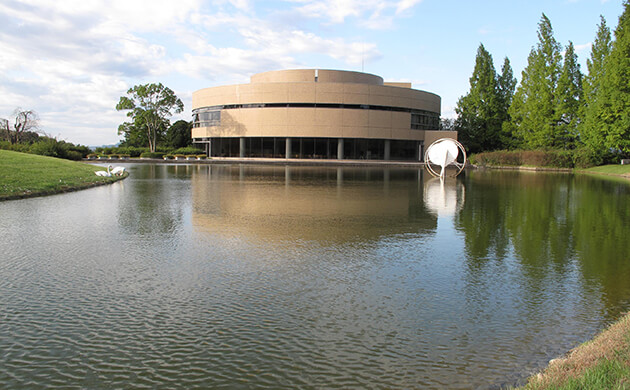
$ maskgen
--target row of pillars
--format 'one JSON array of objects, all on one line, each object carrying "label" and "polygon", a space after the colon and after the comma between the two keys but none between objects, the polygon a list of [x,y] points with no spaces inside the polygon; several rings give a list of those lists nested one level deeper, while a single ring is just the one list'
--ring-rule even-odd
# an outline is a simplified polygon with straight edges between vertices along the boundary
[{"label": "row of pillars", "polygon": [[[337,159],[344,159],[344,138],[337,138]],[[245,158],[246,142],[246,137],[239,137],[239,158]],[[384,140],[384,160],[390,160],[391,152],[391,140]],[[285,158],[288,159],[290,158],[292,152],[291,147],[291,138],[287,137],[285,144]],[[209,141],[206,145],[206,152],[210,157],[211,145]]]}]

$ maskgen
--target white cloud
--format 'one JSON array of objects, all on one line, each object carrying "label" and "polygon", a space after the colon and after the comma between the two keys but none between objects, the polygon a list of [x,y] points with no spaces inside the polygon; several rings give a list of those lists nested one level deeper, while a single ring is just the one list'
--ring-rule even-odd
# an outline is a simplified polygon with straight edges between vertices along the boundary
[{"label": "white cloud", "polygon": [[310,18],[323,18],[327,19],[328,23],[335,24],[345,23],[347,18],[353,18],[357,19],[359,25],[373,29],[381,29],[390,28],[393,24],[394,17],[401,16],[423,0],[403,0],[397,1],[369,0],[294,0],[293,2],[304,4],[296,9],[300,13],[305,17]]},{"label": "white cloud", "polygon": [[[249,0],[216,0],[210,3],[202,0],[155,0],[149,1],[127,0],[68,0],[51,2],[42,0],[5,0],[0,5],[0,116],[7,115],[17,106],[36,110],[40,114],[43,131],[73,142],[96,144],[114,143],[119,139],[116,129],[125,118],[124,113],[116,112],[114,108],[119,99],[132,84],[170,80],[169,88],[181,90],[181,99],[190,102],[191,84],[195,90],[199,79],[215,80],[219,83],[246,82],[251,74],[267,70],[312,66],[305,58],[315,56],[336,60],[351,65],[376,59],[381,55],[374,43],[321,35],[301,27],[296,23],[278,23],[265,19],[268,15],[256,8],[261,5]],[[382,3],[377,0],[353,0],[331,1],[300,0],[291,3],[297,13],[310,12],[309,18],[315,16],[338,23],[350,17],[372,28],[391,22],[394,12],[408,11],[418,0]],[[182,116],[188,120],[189,112]]]},{"label": "white cloud", "polygon": [[579,55],[589,52],[590,52],[592,46],[592,42],[588,42],[588,43],[576,45],[574,46],[575,52]]},{"label": "white cloud", "polygon": [[417,4],[418,4],[423,0],[400,0],[396,5],[396,14],[401,14],[406,11],[412,8]]}]

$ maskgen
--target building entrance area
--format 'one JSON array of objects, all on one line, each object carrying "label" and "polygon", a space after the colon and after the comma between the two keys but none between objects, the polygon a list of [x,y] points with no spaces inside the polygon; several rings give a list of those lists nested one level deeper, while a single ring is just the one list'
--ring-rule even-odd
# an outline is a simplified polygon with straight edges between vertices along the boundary
[{"label": "building entrance area", "polygon": [[196,143],[206,144],[206,153],[211,157],[272,158],[333,159],[356,159],[410,161],[420,161],[422,155],[423,141],[352,138],[348,139],[338,138],[297,138],[275,137],[218,137],[204,139]]}]

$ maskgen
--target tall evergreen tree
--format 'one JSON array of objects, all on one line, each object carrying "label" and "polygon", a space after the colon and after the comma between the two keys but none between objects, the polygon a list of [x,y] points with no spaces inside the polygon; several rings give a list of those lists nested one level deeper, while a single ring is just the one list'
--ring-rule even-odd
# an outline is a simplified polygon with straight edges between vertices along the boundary
[{"label": "tall evergreen tree", "polygon": [[501,125],[500,108],[501,102],[498,93],[496,73],[491,55],[481,43],[477,51],[474,71],[470,79],[470,92],[459,99],[455,110],[458,115],[455,126],[459,133],[458,137],[471,153],[500,148],[501,144],[500,135]]},{"label": "tall evergreen tree", "polygon": [[583,89],[584,101],[582,118],[582,122],[579,127],[582,142],[590,149],[596,152],[600,152],[604,150],[604,134],[601,129],[600,124],[602,110],[603,96],[601,89],[605,68],[605,62],[612,48],[611,32],[607,25],[604,17],[600,16],[601,21],[599,25],[596,37],[591,48],[591,53],[590,57],[587,61],[588,74],[584,77]]},{"label": "tall evergreen tree", "polygon": [[502,123],[501,142],[503,148],[508,147],[509,148],[513,146],[512,137],[509,127],[504,125],[510,122],[509,107],[511,106],[517,81],[513,74],[513,71],[509,59],[505,57],[501,72],[497,79],[497,89],[500,101],[500,111],[499,115]]},{"label": "tall evergreen tree", "polygon": [[557,133],[555,146],[570,149],[574,148],[578,137],[578,128],[579,118],[581,111],[583,89],[582,86],[582,75],[573,44],[570,40],[565,55],[563,68],[558,83],[556,95],[557,99],[556,114],[558,119],[556,133]]},{"label": "tall evergreen tree", "polygon": [[602,99],[601,124],[605,138],[604,145],[608,149],[618,150],[626,154],[630,153],[630,3],[626,0],[624,4],[624,11],[620,17],[615,33],[615,37],[610,54],[605,62],[605,68],[601,86],[598,95]]},{"label": "tall evergreen tree", "polygon": [[556,91],[561,72],[561,45],[555,40],[550,20],[543,13],[538,30],[538,43],[536,48],[532,49],[528,57],[528,63],[522,74],[522,81],[515,94],[513,103],[509,111],[512,121],[510,128],[521,141],[523,146],[529,148],[541,148],[558,146],[556,127],[559,119],[556,112]]}]

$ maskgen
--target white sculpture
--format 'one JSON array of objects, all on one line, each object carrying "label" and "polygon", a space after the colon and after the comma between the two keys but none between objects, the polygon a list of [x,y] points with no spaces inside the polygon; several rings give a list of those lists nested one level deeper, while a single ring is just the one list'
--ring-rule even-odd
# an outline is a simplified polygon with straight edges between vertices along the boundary
[{"label": "white sculpture", "polygon": [[[466,164],[466,155],[464,147],[456,140],[449,138],[442,138],[432,143],[427,149],[425,155],[425,163],[428,171],[434,176],[444,178],[446,173],[446,167],[453,164],[457,169],[455,176],[460,175]],[[441,170],[439,174],[433,169],[432,165],[437,165],[441,167]],[[457,160],[460,154],[463,156],[463,162],[458,162]]]}]

